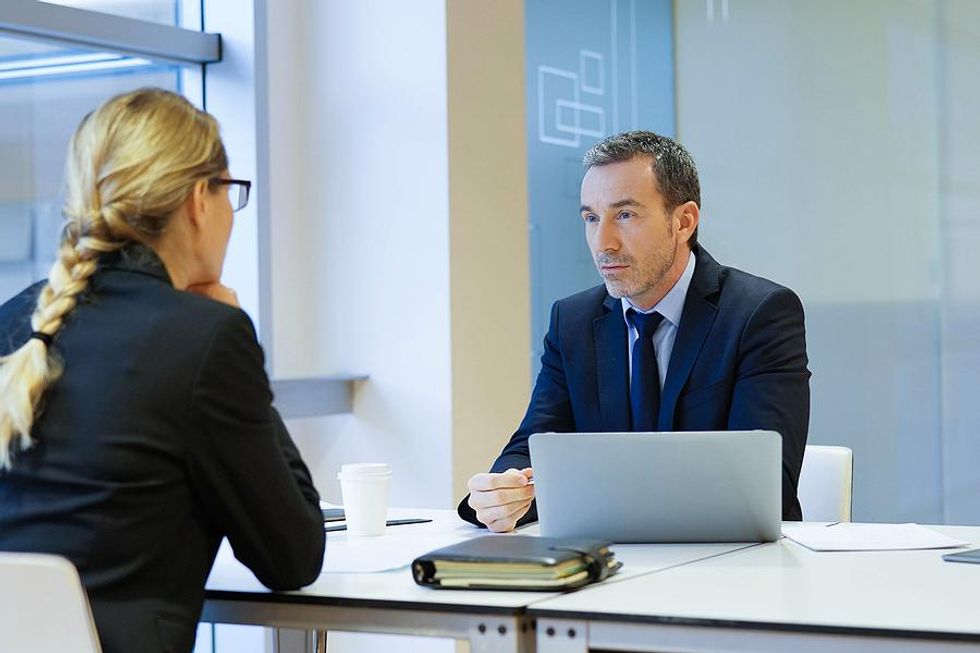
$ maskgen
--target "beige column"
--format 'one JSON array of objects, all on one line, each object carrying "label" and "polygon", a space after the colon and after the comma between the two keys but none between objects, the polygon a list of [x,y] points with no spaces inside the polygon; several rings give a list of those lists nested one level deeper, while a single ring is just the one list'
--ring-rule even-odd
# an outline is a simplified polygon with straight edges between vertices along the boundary
[{"label": "beige column", "polygon": [[524,20],[523,0],[481,1],[447,0],[450,246],[451,350],[453,497],[465,495],[465,480],[474,473],[486,470],[523,415],[529,392],[530,311],[529,286]]}]

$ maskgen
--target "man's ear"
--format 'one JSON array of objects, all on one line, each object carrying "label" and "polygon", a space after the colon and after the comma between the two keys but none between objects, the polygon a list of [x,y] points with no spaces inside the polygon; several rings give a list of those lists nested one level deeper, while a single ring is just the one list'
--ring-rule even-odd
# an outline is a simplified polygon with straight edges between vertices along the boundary
[{"label": "man's ear", "polygon": [[191,225],[196,229],[202,229],[208,207],[207,198],[207,194],[211,191],[207,180],[198,180],[194,185],[185,202],[186,211]]},{"label": "man's ear", "polygon": [[698,205],[693,201],[688,201],[674,208],[673,217],[678,226],[677,231],[679,237],[682,242],[687,242],[698,227],[700,211]]}]

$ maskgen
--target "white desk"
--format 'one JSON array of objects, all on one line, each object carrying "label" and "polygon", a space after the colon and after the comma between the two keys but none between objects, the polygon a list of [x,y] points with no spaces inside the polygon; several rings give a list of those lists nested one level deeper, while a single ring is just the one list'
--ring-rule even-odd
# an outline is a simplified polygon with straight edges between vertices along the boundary
[{"label": "white desk", "polygon": [[[537,619],[537,650],[541,653],[583,653],[588,650],[680,652],[859,651],[980,651],[980,565],[944,562],[940,557],[949,550],[847,553],[816,553],[785,539],[610,585],[602,584],[587,591],[549,599],[530,606],[528,614]],[[935,527],[941,531],[980,547],[980,527]]]},{"label": "white desk", "polygon": [[[379,573],[324,573],[313,585],[296,592],[270,593],[223,547],[208,582],[202,622],[260,625],[297,630],[335,630],[420,635],[470,640],[473,651],[534,651],[535,640],[527,610],[534,603],[562,595],[542,592],[499,592],[439,590],[416,586],[407,567]],[[741,549],[747,545],[653,545],[616,547],[617,556],[625,563],[622,572],[602,585],[619,585],[642,575]],[[407,551],[425,541],[434,549],[441,542],[446,544],[468,537],[484,535],[488,532],[462,523],[453,511],[395,510],[391,517],[418,516],[434,518],[433,524],[390,527],[384,538],[405,545]],[[326,555],[330,559],[332,543],[336,552],[342,552],[341,547],[352,545],[343,533],[329,534]],[[595,591],[588,587],[579,593]]]}]

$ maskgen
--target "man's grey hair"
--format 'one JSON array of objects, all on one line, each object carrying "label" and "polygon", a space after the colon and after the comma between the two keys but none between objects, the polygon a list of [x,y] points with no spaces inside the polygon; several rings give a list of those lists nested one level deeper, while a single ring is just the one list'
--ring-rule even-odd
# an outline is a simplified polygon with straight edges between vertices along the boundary
[{"label": "man's grey hair", "polygon": [[[648,131],[631,131],[608,137],[591,148],[583,157],[583,164],[587,170],[593,167],[628,161],[641,156],[650,158],[652,170],[657,180],[658,190],[665,200],[665,208],[669,211],[689,201],[694,201],[700,209],[701,202],[699,178],[693,158],[685,148],[670,138]],[[688,242],[693,246],[697,241],[697,229]]]}]

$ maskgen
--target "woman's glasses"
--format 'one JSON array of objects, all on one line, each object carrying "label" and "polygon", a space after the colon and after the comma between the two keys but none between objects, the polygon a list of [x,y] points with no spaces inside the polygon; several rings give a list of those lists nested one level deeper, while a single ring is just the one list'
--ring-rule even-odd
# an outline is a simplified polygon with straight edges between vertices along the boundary
[{"label": "woman's glasses", "polygon": [[229,198],[233,207],[233,211],[237,212],[247,205],[249,197],[251,185],[251,181],[246,180],[219,178],[211,179],[212,183],[229,186]]}]

